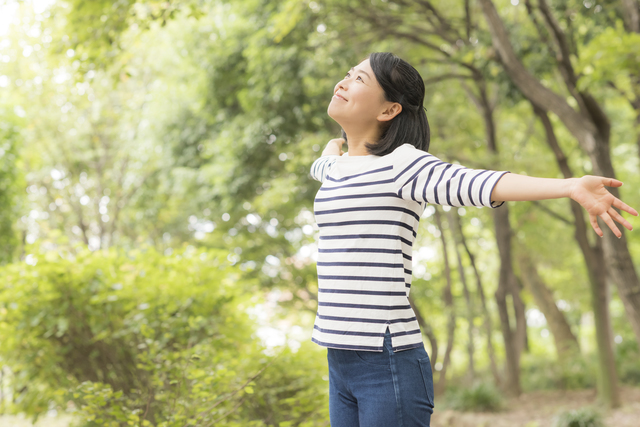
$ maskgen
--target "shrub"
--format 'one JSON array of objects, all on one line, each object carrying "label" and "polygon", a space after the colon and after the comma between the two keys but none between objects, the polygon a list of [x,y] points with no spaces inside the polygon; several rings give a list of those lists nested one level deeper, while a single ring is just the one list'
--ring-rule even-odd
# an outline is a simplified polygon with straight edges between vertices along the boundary
[{"label": "shrub", "polygon": [[502,409],[503,403],[503,398],[499,390],[489,383],[483,382],[478,382],[471,387],[458,389],[450,391],[445,398],[448,407],[457,410],[467,412],[494,412]]},{"label": "shrub", "polygon": [[596,387],[597,369],[597,361],[594,354],[590,357],[579,356],[565,361],[559,361],[534,355],[530,357],[523,358],[521,366],[521,376],[523,389],[526,391],[558,389],[563,390],[569,390],[591,388]]},{"label": "shrub", "polygon": [[615,346],[616,354],[616,362],[618,369],[620,381],[626,384],[634,386],[640,386],[640,350],[636,341],[631,336]]},{"label": "shrub", "polygon": [[556,416],[553,427],[604,427],[601,415],[596,411],[590,408],[580,408],[580,409],[563,412]]},{"label": "shrub", "polygon": [[[55,254],[40,256],[36,265],[14,264],[0,269],[0,334],[3,338],[0,359],[12,370],[13,403],[4,410],[35,415],[45,412],[52,405],[65,410],[69,401],[77,408],[85,426],[120,426],[133,425],[167,427],[198,425],[263,426],[289,422],[293,425],[326,426],[326,385],[321,378],[325,362],[319,351],[296,354],[286,350],[276,357],[268,357],[253,337],[254,328],[245,311],[257,302],[252,293],[244,292],[239,272],[225,260],[227,253],[186,251],[174,256],[163,256],[152,250],[142,252],[83,252],[71,260]],[[312,396],[316,405],[308,404]]]}]

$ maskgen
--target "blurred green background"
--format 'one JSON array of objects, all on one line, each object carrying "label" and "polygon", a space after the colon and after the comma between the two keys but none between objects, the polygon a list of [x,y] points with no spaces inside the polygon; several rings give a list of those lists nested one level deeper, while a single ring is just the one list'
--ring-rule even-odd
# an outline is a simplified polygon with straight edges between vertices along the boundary
[{"label": "blurred green background", "polygon": [[[432,131],[431,153],[451,162],[545,177],[602,174],[625,181],[619,195],[630,205],[640,208],[640,5],[637,0],[316,0],[26,0],[0,1],[0,414],[45,415],[71,413],[82,426],[329,426],[326,351],[310,343],[316,304],[314,196],[320,185],[309,177],[309,168],[328,140],[339,136],[339,127],[325,114],[335,83],[371,51],[391,51],[416,66],[428,87],[425,102]],[[533,391],[595,388],[605,409],[621,406],[621,387],[640,387],[640,283],[635,272],[640,262],[640,234],[628,231],[620,242],[596,237],[584,215],[564,199],[532,203],[511,203],[495,212],[486,209],[427,207],[414,250],[414,282],[411,295],[434,367],[437,408],[497,410],[500,400]]]}]

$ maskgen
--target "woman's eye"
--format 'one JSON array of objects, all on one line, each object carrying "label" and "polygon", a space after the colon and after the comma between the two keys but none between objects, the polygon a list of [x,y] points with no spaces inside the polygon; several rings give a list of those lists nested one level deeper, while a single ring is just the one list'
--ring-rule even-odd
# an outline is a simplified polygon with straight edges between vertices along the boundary
[{"label": "woman's eye", "polygon": [[350,73],[347,73],[345,77],[346,78],[350,77]]},{"label": "woman's eye", "polygon": [[360,79],[360,81],[364,81],[363,80],[361,76],[359,76],[355,79],[358,80],[356,79]]}]

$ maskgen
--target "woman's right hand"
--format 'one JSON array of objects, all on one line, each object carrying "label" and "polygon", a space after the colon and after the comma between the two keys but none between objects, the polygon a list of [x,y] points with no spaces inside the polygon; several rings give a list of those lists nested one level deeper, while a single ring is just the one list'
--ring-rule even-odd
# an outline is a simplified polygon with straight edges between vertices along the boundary
[{"label": "woman's right hand", "polygon": [[572,185],[570,193],[570,197],[577,202],[588,212],[591,224],[596,233],[603,238],[603,233],[598,224],[597,218],[600,217],[619,239],[621,234],[614,221],[619,223],[629,230],[632,230],[632,225],[613,208],[616,208],[638,217],[638,212],[611,194],[605,187],[618,187],[622,186],[622,182],[615,179],[596,176],[590,176],[588,175],[572,181]]},{"label": "woman's right hand", "polygon": [[322,153],[322,156],[331,155],[335,155],[342,156],[344,153],[342,149],[342,145],[346,142],[344,138],[337,138],[329,141]]}]

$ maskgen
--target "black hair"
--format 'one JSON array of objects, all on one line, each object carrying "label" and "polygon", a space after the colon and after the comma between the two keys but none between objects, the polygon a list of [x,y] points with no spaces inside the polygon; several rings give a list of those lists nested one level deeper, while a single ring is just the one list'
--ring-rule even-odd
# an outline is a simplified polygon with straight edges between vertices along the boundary
[{"label": "black hair", "polygon": [[408,143],[423,151],[428,151],[430,140],[430,128],[423,104],[425,93],[424,81],[417,70],[405,61],[389,52],[376,52],[369,55],[370,64],[377,80],[384,92],[385,99],[390,102],[398,102],[402,107],[402,111],[389,122],[381,124],[381,133],[378,141],[374,143],[367,143],[366,147],[370,154],[382,156],[390,153],[403,144]]}]

